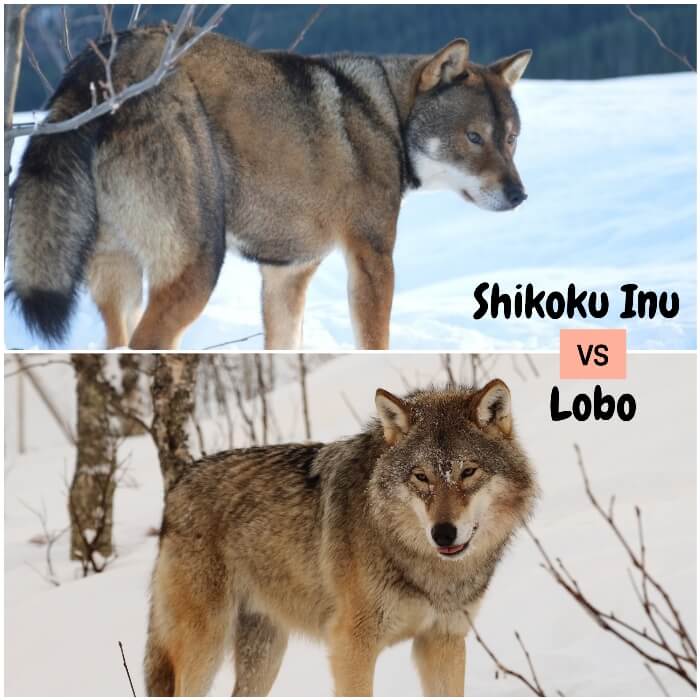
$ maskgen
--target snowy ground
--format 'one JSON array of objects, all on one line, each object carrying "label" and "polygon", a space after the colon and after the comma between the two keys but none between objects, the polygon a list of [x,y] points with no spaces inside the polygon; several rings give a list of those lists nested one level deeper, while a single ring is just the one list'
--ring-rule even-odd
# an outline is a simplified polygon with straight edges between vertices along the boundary
[{"label": "snowy ground", "polygon": [[[695,637],[696,603],[696,375],[694,354],[630,356],[627,381],[606,383],[606,391],[634,393],[639,413],[631,423],[550,423],[548,411],[549,391],[558,381],[558,357],[534,356],[541,377],[534,378],[522,357],[499,356],[490,372],[511,385],[517,429],[539,472],[543,496],[532,526],[552,556],[561,556],[582,587],[602,607],[643,625],[620,546],[585,498],[572,446],[575,441],[581,446],[594,489],[605,504],[614,492],[622,528],[634,540],[633,506],[643,509],[649,565],[670,591]],[[53,557],[61,586],[50,586],[30,566],[44,570],[44,550],[28,542],[41,528],[22,502],[38,508],[44,502],[51,529],[66,525],[64,475],[71,473],[74,456],[25,383],[24,401],[30,416],[25,455],[16,455],[17,379],[6,380],[5,541],[5,692],[9,695],[125,695],[129,692],[116,641],[123,641],[138,693],[144,693],[140,667],[145,638],[148,579],[156,551],[156,541],[145,532],[159,523],[161,492],[154,451],[146,438],[129,438],[120,451],[128,469],[128,482],[116,491],[115,536],[119,557],[103,574],[81,580],[67,558],[67,539],[58,542]],[[512,634],[515,628],[523,635],[546,691],[573,695],[657,695],[659,690],[637,656],[597,628],[538,567],[539,557],[526,535],[520,535],[498,570],[477,622],[478,631],[504,662],[524,672],[526,664]],[[426,355],[350,355],[330,361],[308,376],[313,438],[327,440],[356,431],[356,421],[345,401],[365,420],[370,414],[377,385],[401,394],[405,382],[419,386],[445,379],[438,357]],[[322,647],[294,638],[272,693],[302,696],[329,695],[332,685]],[[420,694],[407,643],[381,655],[376,672],[376,694],[409,696]],[[470,636],[468,643],[467,695],[528,695],[515,680],[494,679],[494,666]],[[271,399],[273,411],[285,439],[302,437],[297,385],[277,388]],[[37,369],[66,417],[74,414],[70,367],[58,365]],[[232,672],[228,664],[220,673],[213,690],[221,696],[231,692]],[[572,381],[561,383],[564,400],[591,384]],[[671,694],[688,693],[688,689],[660,671]],[[468,376],[469,360],[454,358],[454,371]],[[212,450],[217,429],[213,423],[205,427]]]},{"label": "snowy ground", "polygon": [[[530,199],[515,212],[498,214],[480,211],[452,193],[420,193],[407,196],[401,212],[395,257],[397,277],[391,332],[393,349],[460,349],[468,351],[558,348],[559,321],[473,320],[473,289],[481,281],[499,282],[502,288],[513,289],[518,282],[531,282],[546,290],[564,289],[572,281],[580,289],[606,289],[616,301],[619,285],[632,281],[647,289],[678,291],[681,298],[681,314],[671,322],[627,322],[630,348],[695,349],[696,113],[696,80],[691,73],[589,82],[524,81],[515,89],[524,125],[516,159]],[[183,347],[196,350],[260,332],[259,275],[255,266],[229,254],[218,285],[206,309],[184,337]],[[306,349],[336,350],[354,347],[346,301],[346,276],[343,258],[334,253],[322,265],[310,286],[305,327]],[[100,348],[104,340],[101,323],[91,302],[84,296],[65,348]],[[38,347],[6,303],[6,348]],[[615,305],[609,317],[596,325],[609,328],[622,325]],[[259,348],[263,340],[258,337],[236,347]],[[573,327],[594,325],[574,319]],[[12,156],[19,158],[20,144]]]}]

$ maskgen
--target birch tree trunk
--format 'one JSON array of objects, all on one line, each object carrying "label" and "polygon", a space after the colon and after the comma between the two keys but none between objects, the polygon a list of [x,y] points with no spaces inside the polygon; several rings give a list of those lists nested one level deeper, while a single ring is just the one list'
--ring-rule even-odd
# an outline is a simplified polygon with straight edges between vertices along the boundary
[{"label": "birch tree trunk", "polygon": [[69,511],[71,522],[71,558],[82,562],[85,575],[91,567],[96,572],[103,570],[105,560],[112,555],[113,500],[115,485],[117,435],[110,415],[108,393],[105,389],[104,354],[73,354],[71,358],[77,381],[77,454],[75,471],[69,494]]},{"label": "birch tree trunk", "polygon": [[189,444],[188,422],[193,414],[195,399],[195,387],[196,373],[199,357],[194,354],[158,354],[156,359],[151,388],[153,411],[152,433],[158,452],[165,493],[179,476],[193,461]]},{"label": "birch tree trunk", "polygon": [[[121,371],[121,402],[124,410],[141,417],[144,413],[144,396],[141,384],[141,366],[146,356],[124,353],[119,356],[119,364]],[[140,424],[123,416],[120,421],[122,435],[127,437],[143,434],[144,430]]]}]

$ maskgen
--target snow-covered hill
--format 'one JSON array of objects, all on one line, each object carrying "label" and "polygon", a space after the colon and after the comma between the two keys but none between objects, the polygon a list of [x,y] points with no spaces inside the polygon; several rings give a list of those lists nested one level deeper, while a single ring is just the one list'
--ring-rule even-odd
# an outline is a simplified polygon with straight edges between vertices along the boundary
[{"label": "snow-covered hill", "polygon": [[[517,429],[539,473],[543,496],[532,526],[552,556],[560,556],[592,600],[640,625],[644,622],[627,574],[628,564],[618,542],[586,500],[572,444],[580,444],[594,490],[604,504],[616,493],[616,510],[623,531],[636,542],[634,505],[643,509],[649,566],[670,591],[695,637],[697,594],[696,565],[696,368],[693,354],[629,356],[628,380],[605,383],[607,392],[635,394],[639,412],[632,422],[551,423],[549,416],[549,392],[558,381],[558,358],[554,355],[534,356],[539,378],[535,378],[522,357],[502,355],[488,359],[491,376],[500,376],[511,385]],[[140,667],[145,639],[148,579],[156,551],[156,539],[147,536],[148,527],[158,526],[162,496],[155,451],[145,437],[127,439],[120,449],[129,477],[117,490],[115,506],[115,539],[120,557],[102,574],[82,580],[67,559],[67,538],[59,542],[52,555],[61,586],[48,585],[31,567],[44,570],[44,550],[28,541],[41,530],[37,519],[24,506],[45,507],[50,529],[67,525],[64,479],[72,473],[74,458],[29,390],[23,395],[28,414],[27,453],[17,457],[11,438],[17,430],[11,416],[18,400],[16,379],[8,378],[6,402],[5,519],[5,692],[9,695],[118,695],[130,693],[116,642],[122,640],[138,693],[144,693]],[[525,640],[545,690],[570,695],[658,695],[658,688],[635,654],[600,630],[538,566],[540,559],[531,541],[522,533],[503,561],[476,622],[479,632],[504,663],[525,672],[526,663],[512,633],[516,628]],[[400,394],[407,385],[426,385],[446,378],[438,357],[431,355],[350,355],[327,362],[308,376],[313,439],[330,440],[357,430],[356,413],[363,421],[372,413],[374,390],[379,386]],[[272,694],[311,696],[331,694],[332,688],[324,648],[294,637]],[[380,656],[376,677],[376,694],[412,696],[420,692],[407,644],[401,644]],[[495,679],[493,665],[471,636],[468,641],[467,695],[528,695],[514,679]],[[297,384],[279,387],[270,398],[271,410],[285,439],[303,438]],[[66,417],[74,412],[69,366],[55,365],[36,369]],[[220,672],[213,692],[226,696],[232,687],[231,663]],[[568,380],[561,385],[563,402],[592,385]],[[667,673],[658,672],[672,695],[689,691]],[[454,372],[469,377],[469,359],[454,357]],[[209,424],[206,431],[215,446],[216,426]]]},{"label": "snow-covered hill", "polygon": [[[572,281],[579,289],[606,289],[616,302],[619,285],[633,281],[645,289],[676,290],[681,296],[681,314],[672,321],[628,322],[630,348],[695,348],[696,114],[696,75],[675,74],[590,82],[524,81],[515,88],[523,123],[517,160],[530,199],[515,212],[497,214],[477,210],[452,193],[418,193],[407,196],[402,207],[395,257],[397,276],[392,328],[393,349],[457,349],[482,352],[497,349],[555,349],[561,321],[473,320],[475,286],[482,281],[499,282],[502,288],[513,289],[518,282],[531,282],[545,290],[564,289]],[[259,274],[256,266],[229,254],[208,307],[183,338],[184,348],[197,350],[261,331]],[[305,327],[305,348],[331,350],[354,347],[346,300],[346,276],[343,258],[336,252],[322,264],[310,287]],[[105,339],[96,309],[84,296],[65,348],[100,348]],[[39,347],[6,303],[6,348]],[[620,326],[617,304],[600,327]],[[237,347],[260,348],[259,336]],[[574,327],[593,325],[575,319]],[[20,143],[12,156],[19,158]]]}]

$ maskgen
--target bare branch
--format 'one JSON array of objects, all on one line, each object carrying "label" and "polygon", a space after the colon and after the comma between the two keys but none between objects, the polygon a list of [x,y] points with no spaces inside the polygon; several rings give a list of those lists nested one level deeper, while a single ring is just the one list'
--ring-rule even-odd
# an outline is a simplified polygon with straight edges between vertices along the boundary
[{"label": "bare branch", "polygon": [[515,630],[514,634],[525,656],[528,666],[530,670],[534,685],[541,689],[541,685],[537,676],[531,657],[520,636],[517,630]]},{"label": "bare branch", "polygon": [[142,6],[141,4],[135,4],[132,9],[132,11],[128,25],[128,29],[132,29],[137,26]]},{"label": "bare branch", "polygon": [[626,4],[625,6],[629,14],[649,30],[655,38],[660,47],[675,58],[691,71],[696,72],[696,68],[691,64],[687,57],[678,53],[669,47],[661,38],[658,32],[650,23],[650,22],[633,10],[630,4]]},{"label": "bare branch", "polygon": [[[642,558],[638,557],[619,529],[612,514],[607,514],[602,508],[592,491],[583,461],[582,454],[579,446],[575,443],[574,448],[577,455],[578,465],[582,475],[587,496],[596,510],[608,524],[628,555],[629,559],[635,567],[662,598],[675,622],[680,636],[684,643],[689,645],[693,655],[696,655],[696,649],[679,614],[668,593],[655,578],[651,576],[642,559],[645,555],[643,541],[641,542],[642,552]],[[641,510],[636,507],[635,512],[638,522],[638,532],[642,537],[641,522]],[[645,611],[648,616],[652,609],[645,605]]]},{"label": "bare branch", "polygon": [[304,26],[290,45],[288,51],[292,52],[300,45],[309,30],[319,18],[323,12],[327,9],[327,5],[320,5],[314,13],[309,18]]},{"label": "bare branch", "polygon": [[26,375],[30,382],[45,405],[70,444],[76,445],[76,438],[72,431],[68,422],[64,419],[59,410],[54,403],[51,397],[37,376],[35,376],[31,368],[25,362],[22,355],[16,355],[15,358],[20,368]]},{"label": "bare branch", "polygon": [[[543,567],[554,579],[559,585],[563,587],[600,627],[634,650],[648,662],[664,667],[678,675],[693,687],[696,687],[696,683],[684,668],[679,669],[669,661],[651,654],[637,644],[615,627],[614,623],[620,621],[615,617],[604,613],[585,597],[583,593],[563,577],[560,572],[554,565],[540,541],[530,529],[525,522],[524,527],[545,561]],[[644,636],[644,632],[637,631],[637,635]]]},{"label": "bare branch", "polygon": [[121,641],[117,641],[120,649],[124,667],[128,678],[133,698],[137,696],[136,695],[134,687],[129,670],[125,657],[123,646]]},{"label": "bare branch", "polygon": [[531,662],[530,656],[516,631],[515,635],[521,647],[524,651],[533,676],[533,681],[528,680],[524,675],[504,665],[484,641],[479,634],[469,614],[466,611],[465,614],[477,641],[494,663],[499,671],[505,675],[510,676],[518,680],[522,683],[535,695],[541,697],[546,697],[546,694],[540,685]]},{"label": "bare branch", "polygon": [[[647,618],[653,629],[654,636],[645,628],[641,629],[619,618],[612,612],[606,613],[585,596],[574,577],[569,573],[560,559],[554,564],[539,540],[524,522],[524,527],[540,552],[544,560],[543,568],[563,587],[600,627],[634,650],[648,663],[666,668],[681,678],[693,688],[698,687],[694,673],[697,663],[695,647],[669,594],[648,571],[646,561],[646,549],[642,524],[641,509],[635,507],[640,553],[636,553],[618,527],[614,517],[614,498],[610,502],[607,511],[603,509],[592,490],[579,447],[575,445],[579,468],[581,472],[586,493],[594,508],[606,522],[624,548],[633,566],[641,575],[641,588],[637,586],[630,572],[633,589]],[[657,616],[658,606],[650,598],[650,589],[655,591],[662,598],[670,616]],[[659,619],[674,633],[675,639],[669,641],[662,631]],[[642,640],[654,647],[653,651],[640,645],[637,640]]]},{"label": "bare branch", "polygon": [[115,111],[125,102],[157,86],[169,73],[181,57],[198,41],[206,34],[213,30],[231,5],[227,4],[220,7],[202,28],[196,30],[187,42],[178,49],[178,43],[187,27],[195,6],[191,5],[185,6],[174,29],[168,36],[157,67],[151,74],[142,80],[132,84],[117,92],[101,103],[65,120],[54,122],[47,122],[28,124],[19,124],[5,130],[6,149],[8,146],[7,142],[21,136],[29,135],[61,133],[76,129],[95,119]]}]

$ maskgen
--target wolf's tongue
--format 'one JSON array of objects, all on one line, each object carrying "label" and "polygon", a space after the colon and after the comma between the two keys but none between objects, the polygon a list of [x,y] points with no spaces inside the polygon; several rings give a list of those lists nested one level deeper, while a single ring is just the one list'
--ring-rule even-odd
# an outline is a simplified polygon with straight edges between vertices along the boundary
[{"label": "wolf's tongue", "polygon": [[443,554],[453,554],[461,550],[465,545],[458,545],[456,546],[450,546],[438,547],[438,551]]}]

